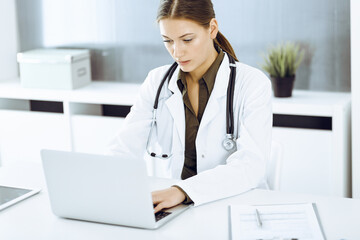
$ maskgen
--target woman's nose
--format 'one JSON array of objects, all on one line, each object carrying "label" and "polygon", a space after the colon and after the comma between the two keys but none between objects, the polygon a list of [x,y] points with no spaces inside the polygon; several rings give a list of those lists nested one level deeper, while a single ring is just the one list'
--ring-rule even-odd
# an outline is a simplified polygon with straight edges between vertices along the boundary
[{"label": "woman's nose", "polygon": [[184,55],[184,50],[183,46],[180,45],[182,44],[174,44],[173,47],[173,55],[175,59],[179,59],[180,60]]}]

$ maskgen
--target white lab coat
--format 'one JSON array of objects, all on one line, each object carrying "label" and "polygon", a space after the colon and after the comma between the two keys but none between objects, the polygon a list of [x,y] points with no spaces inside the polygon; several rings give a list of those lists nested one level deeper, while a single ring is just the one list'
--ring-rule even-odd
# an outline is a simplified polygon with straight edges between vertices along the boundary
[{"label": "white lab coat", "polygon": [[[181,173],[184,163],[185,135],[185,119],[183,98],[176,82],[178,74],[179,66],[175,71],[169,83],[164,85],[161,92],[157,114],[157,132],[159,141],[165,152],[171,151],[174,155],[168,160],[156,159],[157,163],[161,165],[166,177],[179,179],[177,185],[183,189],[194,202],[194,206],[241,193],[265,184],[265,173],[266,163],[270,156],[272,120],[271,95],[271,82],[261,71],[247,65],[237,62],[236,79],[234,98],[234,134],[236,138],[236,150],[229,152],[224,149],[222,143],[226,133],[226,113],[227,89],[230,71],[228,57],[225,55],[216,77],[215,84],[209,99],[199,127],[196,140],[197,162],[197,175],[185,180],[180,180]],[[155,69],[150,72],[142,86],[137,100],[125,120],[122,128],[110,146],[111,154],[126,153],[142,158],[146,149],[146,143],[149,133],[152,116],[153,104],[159,84],[169,66],[167,65]]]}]

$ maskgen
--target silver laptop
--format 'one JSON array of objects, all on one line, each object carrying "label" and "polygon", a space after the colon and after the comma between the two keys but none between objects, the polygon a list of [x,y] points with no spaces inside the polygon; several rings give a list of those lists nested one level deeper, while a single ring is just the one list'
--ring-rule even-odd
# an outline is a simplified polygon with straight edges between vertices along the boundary
[{"label": "silver laptop", "polygon": [[152,229],[156,229],[175,217],[191,206],[182,204],[170,209],[163,210],[159,214],[155,215],[151,195],[151,191],[157,188],[150,183],[156,183],[160,188],[171,186],[171,181],[166,183],[149,177],[147,175],[145,163],[143,160],[133,159],[128,156],[108,156],[50,150],[42,150],[41,153],[43,166],[52,210],[55,215],[66,218],[143,228]]}]

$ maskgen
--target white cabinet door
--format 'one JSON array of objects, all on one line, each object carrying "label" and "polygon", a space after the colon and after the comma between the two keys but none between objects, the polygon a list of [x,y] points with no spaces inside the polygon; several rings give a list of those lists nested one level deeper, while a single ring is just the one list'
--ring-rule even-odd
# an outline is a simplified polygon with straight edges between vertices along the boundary
[{"label": "white cabinet door", "polygon": [[70,150],[70,134],[63,114],[9,110],[0,110],[0,155],[1,165],[12,165],[24,162],[36,162],[41,163],[40,150],[46,148],[60,150]]},{"label": "white cabinet door", "polygon": [[283,191],[333,195],[332,182],[332,173],[334,169],[332,169],[332,131],[328,130],[321,130],[278,127],[273,127],[273,139],[283,145],[283,163],[280,189]]},{"label": "white cabinet door", "polygon": [[73,137],[74,150],[80,152],[99,154],[103,154],[107,151],[107,147],[110,142],[115,136],[120,129],[122,123],[125,118],[115,117],[93,116],[85,115],[71,115],[71,121]]}]

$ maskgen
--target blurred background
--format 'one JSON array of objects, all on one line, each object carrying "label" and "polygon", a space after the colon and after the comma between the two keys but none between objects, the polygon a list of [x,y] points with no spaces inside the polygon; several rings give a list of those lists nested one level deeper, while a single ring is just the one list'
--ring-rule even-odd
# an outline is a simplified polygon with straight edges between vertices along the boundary
[{"label": "blurred background", "polygon": [[[18,27],[18,51],[25,51],[35,48],[46,47],[85,48],[91,49],[92,80],[142,83],[149,70],[161,65],[170,64],[172,60],[163,45],[155,18],[159,0],[136,0],[132,1],[120,0],[64,0],[60,1],[46,0],[15,0],[16,17],[12,18],[14,22],[6,25]],[[351,91],[350,74],[350,0],[274,0],[270,1],[266,0],[213,0],[215,11],[219,24],[220,30],[230,41],[240,61],[256,67],[262,62],[262,55],[271,45],[286,41],[293,41],[299,43],[305,52],[305,58],[298,71],[295,83],[295,89],[305,89],[325,91]]]}]

